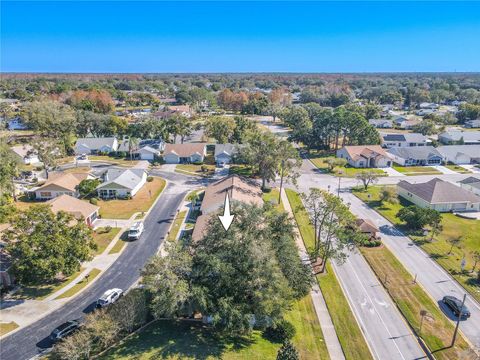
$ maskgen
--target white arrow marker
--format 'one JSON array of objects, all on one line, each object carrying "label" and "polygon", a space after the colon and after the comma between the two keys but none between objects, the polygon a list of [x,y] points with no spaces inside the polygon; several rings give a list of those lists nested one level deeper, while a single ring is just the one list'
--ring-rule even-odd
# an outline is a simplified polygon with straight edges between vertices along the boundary
[{"label": "white arrow marker", "polygon": [[234,216],[230,214],[230,201],[229,196],[227,190],[224,205],[224,212],[223,216],[219,215],[219,218],[226,232],[229,228],[233,220]]}]

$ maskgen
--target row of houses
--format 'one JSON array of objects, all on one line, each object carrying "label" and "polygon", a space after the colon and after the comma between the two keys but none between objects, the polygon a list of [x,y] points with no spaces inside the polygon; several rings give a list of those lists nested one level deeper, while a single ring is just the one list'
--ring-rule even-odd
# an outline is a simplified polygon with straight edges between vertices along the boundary
[{"label": "row of houses", "polygon": [[[133,152],[134,156],[142,160],[153,160],[162,157],[166,164],[194,163],[204,162],[207,152],[207,144],[201,143],[167,144],[160,140],[154,140],[150,139],[140,141]],[[75,152],[77,155],[84,154],[92,154],[118,152],[120,151],[127,152],[129,151],[128,139],[119,140],[115,137],[108,137],[104,138],[81,138],[76,141]],[[230,163],[238,152],[241,145],[235,144],[215,144],[215,160],[218,165]]]},{"label": "row of houses", "polygon": [[337,151],[337,157],[346,159],[350,166],[358,168],[370,168],[374,167],[379,168],[390,167],[395,163],[404,166],[419,166],[440,165],[444,163],[450,163],[458,165],[471,164],[480,164],[480,145],[451,145],[438,147],[428,146],[404,147],[396,147],[385,149],[378,145],[363,145],[359,146],[347,146]]}]

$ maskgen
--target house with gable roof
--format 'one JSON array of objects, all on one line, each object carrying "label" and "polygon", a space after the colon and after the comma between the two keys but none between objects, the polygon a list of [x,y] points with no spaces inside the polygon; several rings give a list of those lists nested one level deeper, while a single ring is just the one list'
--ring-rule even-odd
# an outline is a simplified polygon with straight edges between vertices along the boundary
[{"label": "house with gable roof", "polygon": [[186,143],[182,144],[166,144],[164,151],[163,156],[165,163],[170,164],[192,163],[203,162],[207,152],[205,143]]},{"label": "house with gable roof", "polygon": [[102,177],[103,181],[96,189],[99,197],[103,199],[128,198],[134,196],[143,186],[146,182],[147,178],[147,173],[144,169],[138,168],[122,169],[124,168],[111,168],[106,170]]},{"label": "house with gable roof", "polygon": [[349,165],[356,168],[377,168],[390,167],[392,163],[385,150],[379,145],[360,145],[356,146],[346,146],[341,149],[337,150],[337,157],[340,158],[346,159]]}]

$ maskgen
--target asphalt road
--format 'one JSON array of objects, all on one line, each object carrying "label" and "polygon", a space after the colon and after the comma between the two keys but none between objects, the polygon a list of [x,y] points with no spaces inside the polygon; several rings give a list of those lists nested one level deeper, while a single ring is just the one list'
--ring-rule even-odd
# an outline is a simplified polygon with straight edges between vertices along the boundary
[{"label": "asphalt road", "polygon": [[[16,332],[2,340],[0,348],[0,360],[19,360],[28,359],[38,354],[41,350],[50,346],[48,336],[53,329],[67,320],[79,318],[92,310],[95,302],[106,290],[114,287],[128,289],[138,280],[140,271],[151,256],[156,253],[166,234],[184,197],[195,180],[191,180],[192,184],[185,182],[169,183],[145,221],[145,232],[138,241],[128,243],[121,255],[109,269],[96,280],[94,284],[60,308],[49,314],[40,320]],[[172,180],[186,178],[171,174],[166,176]]]}]

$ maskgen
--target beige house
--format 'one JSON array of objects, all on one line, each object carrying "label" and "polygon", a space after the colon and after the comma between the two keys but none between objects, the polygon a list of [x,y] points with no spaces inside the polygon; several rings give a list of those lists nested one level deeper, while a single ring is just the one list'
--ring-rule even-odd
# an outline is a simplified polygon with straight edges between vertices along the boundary
[{"label": "beige house", "polygon": [[420,207],[433,209],[442,212],[451,212],[480,211],[480,196],[474,194],[474,193],[454,184],[442,180],[438,178],[436,178],[424,183],[411,183],[402,180],[397,185],[397,191],[398,195],[407,200]]},{"label": "beige house", "polygon": [[34,190],[36,200],[48,200],[52,199],[61,195],[68,195],[74,197],[79,197],[78,186],[82,180],[89,179],[93,179],[93,177],[86,173],[50,173],[47,181],[43,185],[39,187]]},{"label": "beige house", "polygon": [[202,215],[198,217],[195,226],[192,236],[192,241],[199,241],[205,234],[205,230],[211,218],[215,213],[218,210],[223,207],[227,191],[230,199],[232,203],[238,202],[246,204],[251,204],[259,206],[263,206],[262,192],[258,184],[248,179],[236,175],[232,175],[211,184],[206,188],[204,197],[200,209]]},{"label": "beige house", "polygon": [[202,143],[185,143],[183,144],[166,144],[163,155],[164,161],[168,164],[193,163],[199,162],[203,162],[206,155],[206,144]]},{"label": "beige house", "polygon": [[377,168],[390,167],[392,163],[385,150],[379,145],[362,145],[358,146],[346,146],[341,149],[337,150],[337,157],[340,158],[346,159],[349,165],[356,168]]},{"label": "beige house", "polygon": [[61,195],[47,202],[51,206],[52,212],[57,213],[63,211],[71,214],[78,220],[84,219],[82,220],[89,226],[93,226],[93,222],[98,218],[99,214],[99,207],[89,203],[85,201],[80,200],[69,195]]}]

